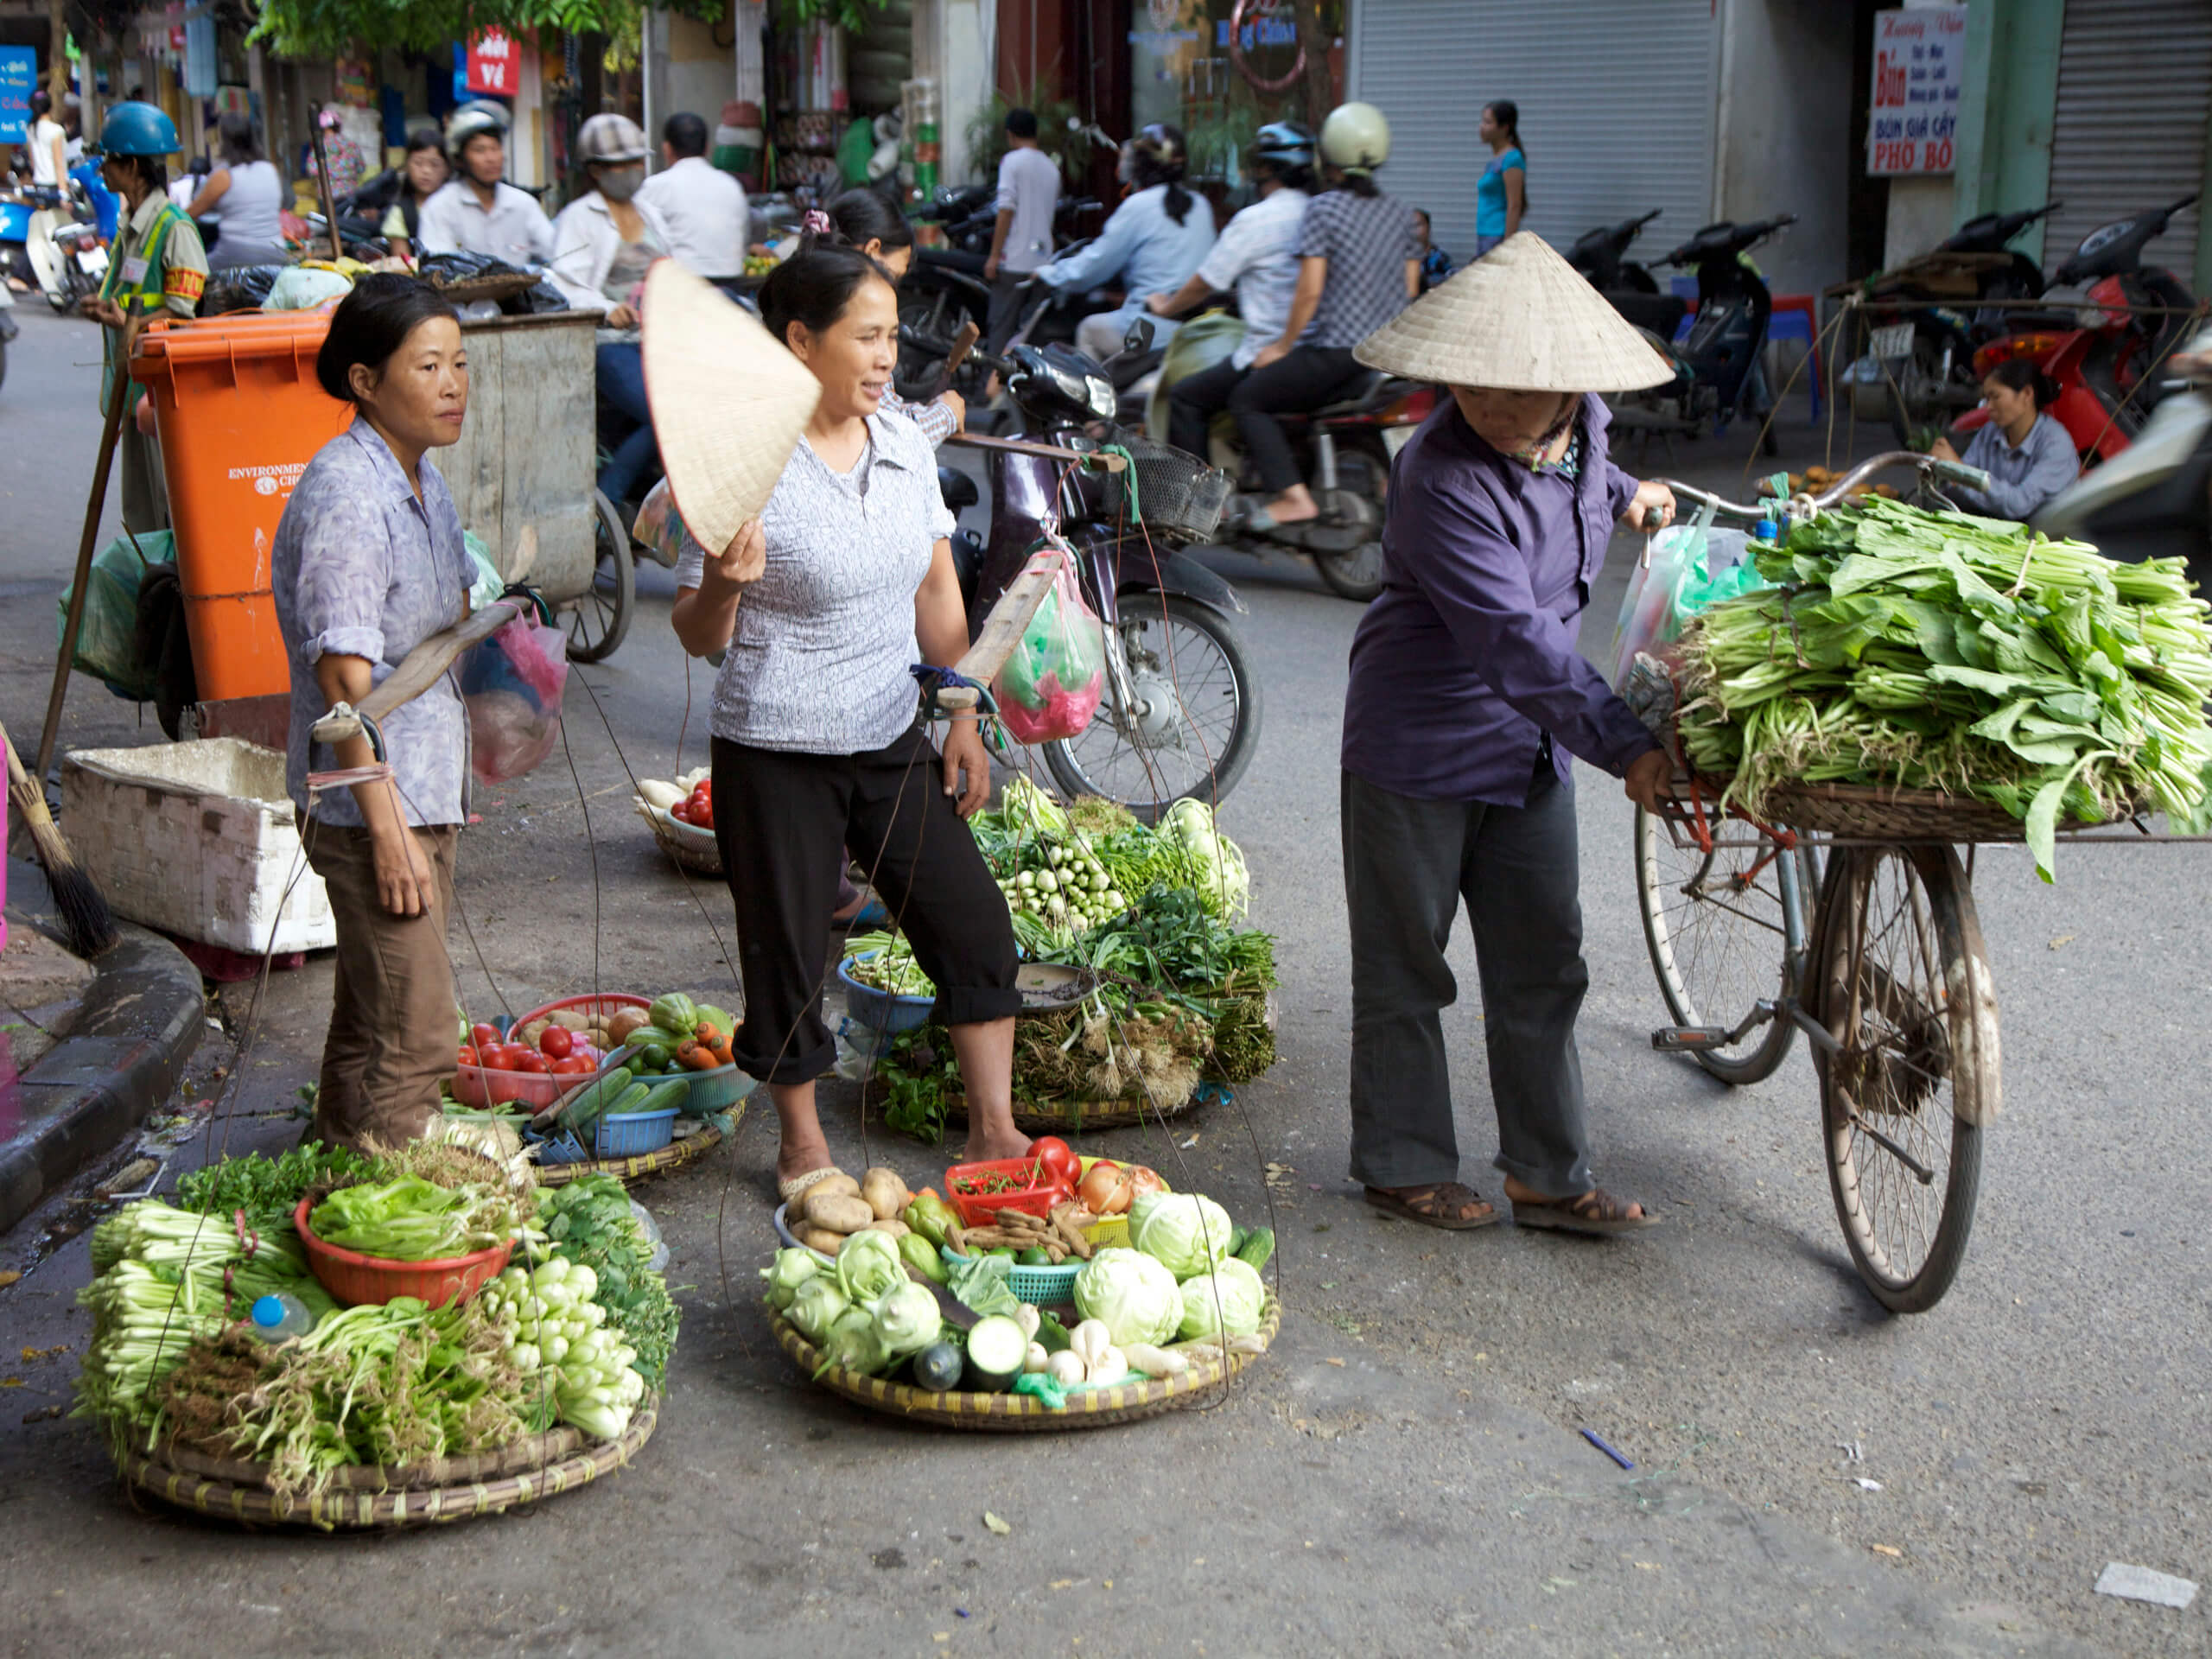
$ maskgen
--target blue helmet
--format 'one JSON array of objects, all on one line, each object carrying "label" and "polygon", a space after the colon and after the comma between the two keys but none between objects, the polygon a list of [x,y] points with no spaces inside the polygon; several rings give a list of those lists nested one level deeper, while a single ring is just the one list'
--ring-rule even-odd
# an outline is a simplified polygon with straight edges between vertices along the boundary
[{"label": "blue helmet", "polygon": [[106,156],[162,157],[178,152],[181,147],[175,127],[168,116],[156,105],[142,101],[128,101],[115,105],[105,117],[100,134],[100,148]]},{"label": "blue helmet", "polygon": [[1264,160],[1286,168],[1311,168],[1316,155],[1316,139],[1305,127],[1294,122],[1273,122],[1262,126],[1256,133],[1249,152],[1255,160]]}]

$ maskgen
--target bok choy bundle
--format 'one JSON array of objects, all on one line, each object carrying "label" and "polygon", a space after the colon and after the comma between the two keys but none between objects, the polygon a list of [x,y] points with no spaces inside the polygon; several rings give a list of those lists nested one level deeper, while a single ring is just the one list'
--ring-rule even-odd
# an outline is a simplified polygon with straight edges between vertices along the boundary
[{"label": "bok choy bundle", "polygon": [[2202,708],[2212,690],[2212,606],[2196,595],[2179,558],[2120,564],[2079,542],[2052,542],[2018,525],[1954,512],[1931,512],[1878,498],[1794,528],[1784,544],[1758,554],[1760,573],[1779,586],[1713,606],[1683,634],[1680,734],[1684,757],[1699,773],[1731,777],[1730,803],[1758,816],[1773,785],[1784,781],[1872,785],[1944,791],[1990,801],[2022,821],[2040,874],[2050,880],[2058,823],[2104,821],[2152,807],[2193,828],[2205,815],[2212,738]]}]

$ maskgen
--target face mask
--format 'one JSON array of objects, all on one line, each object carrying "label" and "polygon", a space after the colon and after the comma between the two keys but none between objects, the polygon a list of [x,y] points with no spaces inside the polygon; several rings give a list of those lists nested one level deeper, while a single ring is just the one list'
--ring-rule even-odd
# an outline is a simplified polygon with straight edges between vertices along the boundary
[{"label": "face mask", "polygon": [[600,171],[597,176],[597,187],[602,195],[613,201],[626,201],[633,197],[643,183],[646,175],[645,167],[639,166]]}]

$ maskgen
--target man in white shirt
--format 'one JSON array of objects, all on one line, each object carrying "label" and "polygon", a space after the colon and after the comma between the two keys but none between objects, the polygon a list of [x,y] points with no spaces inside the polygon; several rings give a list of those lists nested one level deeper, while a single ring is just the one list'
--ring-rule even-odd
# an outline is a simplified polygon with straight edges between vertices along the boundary
[{"label": "man in white shirt", "polygon": [[29,98],[34,123],[29,145],[34,186],[49,188],[66,188],[67,175],[66,157],[67,134],[61,124],[52,118],[52,95],[43,88],[35,91]]},{"label": "man in white shirt", "polygon": [[1058,165],[1039,147],[1037,118],[1031,110],[1010,109],[1005,125],[1010,145],[999,167],[994,238],[984,275],[993,285],[985,348],[995,354],[1002,350],[1019,318],[1019,285],[1023,278],[1051,262],[1053,256],[1053,224],[1061,181]]},{"label": "man in white shirt", "polygon": [[1186,315],[1213,293],[1234,289],[1246,331],[1230,358],[1175,384],[1170,391],[1171,443],[1203,459],[1209,454],[1208,428],[1264,346],[1278,338],[1289,315],[1300,267],[1296,250],[1300,226],[1308,202],[1315,149],[1313,136],[1295,123],[1272,123],[1260,129],[1249,157],[1259,198],[1232,218],[1200,267],[1179,291],[1149,296],[1147,308],[1163,318]]},{"label": "man in white shirt", "polygon": [[518,267],[542,265],[550,260],[555,245],[552,226],[538,201],[531,194],[504,182],[505,116],[484,104],[472,104],[455,112],[448,125],[448,143],[457,174],[421,207],[419,251],[429,254],[466,251],[496,257]]},{"label": "man in white shirt", "polygon": [[668,252],[690,271],[709,279],[741,276],[748,232],[748,207],[742,184],[707,161],[709,130],[702,118],[693,112],[671,114],[664,124],[662,150],[665,168],[646,180],[636,198],[642,206],[654,210],[667,226],[671,239]]}]

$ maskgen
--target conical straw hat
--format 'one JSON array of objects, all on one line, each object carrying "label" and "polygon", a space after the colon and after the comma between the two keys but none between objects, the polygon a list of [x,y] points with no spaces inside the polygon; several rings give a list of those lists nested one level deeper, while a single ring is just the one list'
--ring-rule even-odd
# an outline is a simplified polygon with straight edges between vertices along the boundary
[{"label": "conical straw hat", "polygon": [[1531,232],[1515,234],[1408,307],[1359,345],[1354,353],[1360,363],[1411,378],[1447,385],[1552,392],[1623,391],[1660,385],[1674,378],[1674,368],[1566,260]]},{"label": "conical straw hat", "polygon": [[643,300],[642,359],[653,426],[677,511],[694,537],[712,553],[719,554],[766,505],[819,399],[820,382],[747,310],[671,258],[661,258],[649,269]]}]

